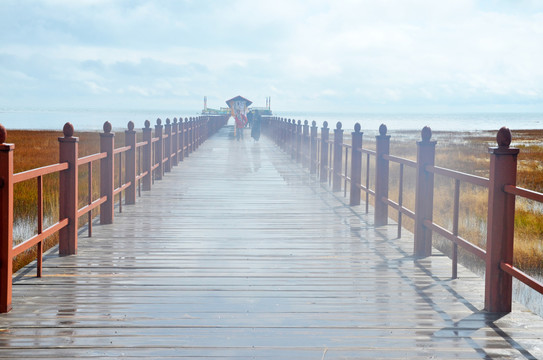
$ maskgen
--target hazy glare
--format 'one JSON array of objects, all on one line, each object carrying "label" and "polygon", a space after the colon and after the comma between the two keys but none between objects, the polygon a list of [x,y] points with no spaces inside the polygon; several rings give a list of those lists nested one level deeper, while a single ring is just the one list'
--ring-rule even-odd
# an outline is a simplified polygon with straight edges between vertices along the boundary
[{"label": "hazy glare", "polygon": [[0,108],[54,107],[181,109],[201,109],[204,94],[212,107],[224,106],[224,100],[239,94],[251,98],[257,106],[264,106],[266,96],[271,96],[273,109],[341,112],[447,111],[543,111],[543,1],[472,0],[313,1],[301,0],[177,1],[44,0],[40,1],[2,0],[0,4]]}]

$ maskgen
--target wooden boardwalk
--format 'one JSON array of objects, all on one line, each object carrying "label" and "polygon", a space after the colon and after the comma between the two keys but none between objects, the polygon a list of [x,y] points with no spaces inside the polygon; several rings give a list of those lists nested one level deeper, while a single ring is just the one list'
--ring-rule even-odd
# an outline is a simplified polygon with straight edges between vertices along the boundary
[{"label": "wooden boardwalk", "polygon": [[18,274],[13,289],[13,311],[0,316],[0,358],[34,359],[55,358],[171,358],[361,359],[366,358],[410,359],[448,358],[463,359],[543,359],[543,320],[516,304],[513,313],[502,316],[483,313],[483,279],[460,267],[458,280],[450,280],[450,259],[439,255],[416,262],[412,257],[412,234],[397,240],[395,226],[373,227],[372,214],[364,215],[362,207],[348,208],[340,194],[334,194],[310,179],[309,175],[264,137],[257,144],[247,137],[242,143],[231,139],[230,128],[224,128],[140,198],[135,206],[125,206],[113,225],[95,226],[93,238],[80,237],[78,256],[59,257],[53,252],[46,257],[43,278],[37,279],[30,270]]}]

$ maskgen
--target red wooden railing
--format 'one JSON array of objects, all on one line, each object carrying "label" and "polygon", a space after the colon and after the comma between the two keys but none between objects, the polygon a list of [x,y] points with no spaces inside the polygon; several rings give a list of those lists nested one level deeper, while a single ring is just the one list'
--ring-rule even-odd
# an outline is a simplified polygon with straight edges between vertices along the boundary
[{"label": "red wooden railing", "polygon": [[[350,206],[360,205],[361,191],[365,192],[366,214],[369,206],[369,195],[374,196],[374,224],[379,226],[388,224],[388,209],[393,208],[398,214],[398,237],[401,236],[402,216],[406,216],[414,220],[414,257],[419,258],[430,256],[432,247],[432,234],[436,233],[453,242],[452,261],[452,277],[457,278],[457,250],[458,246],[482,259],[486,263],[485,280],[485,310],[492,312],[510,312],[512,301],[512,277],[517,279],[543,295],[543,284],[513,266],[515,200],[517,196],[543,203],[543,194],[516,186],[516,166],[519,150],[511,147],[511,132],[506,127],[499,130],[497,137],[497,147],[490,148],[490,174],[489,179],[435,166],[434,162],[436,142],[431,140],[431,129],[426,127],[421,130],[421,141],[417,142],[417,161],[411,160],[389,154],[390,138],[385,125],[381,125],[376,141],[376,151],[363,148],[360,126],[357,122],[352,134],[351,145],[343,144],[342,124],[338,122],[331,141],[326,120],[318,137],[316,123],[312,124],[311,133],[301,128],[301,121],[274,117],[263,117],[263,131],[304,167],[310,167],[310,173],[318,177],[321,183],[328,182],[334,192],[342,191],[346,197],[348,187]],[[486,250],[475,245],[458,235],[460,183],[467,183],[488,189],[488,205]],[[433,221],[433,210],[434,178],[436,174],[454,180],[455,188],[452,198],[454,204],[452,227],[450,231]],[[416,172],[415,209],[407,209],[403,203],[404,183],[404,167],[413,168]],[[390,163],[395,163],[399,165],[398,202],[389,199]],[[375,168],[373,176],[373,189],[370,188],[370,171]],[[361,165],[365,157],[365,168]],[[361,183],[364,175],[366,184]],[[305,120],[304,126],[309,126]]]},{"label": "red wooden railing", "polygon": [[[162,179],[164,173],[169,171],[192,152],[196,150],[202,142],[227,123],[228,116],[202,116],[194,118],[181,120],[174,119],[173,124],[167,118],[164,132],[161,120],[157,120],[154,138],[148,120],[142,131],[143,141],[137,143],[137,133],[132,122],[128,122],[128,128],[125,132],[125,145],[116,149],[111,123],[105,122],[103,128],[104,132],[100,134],[100,152],[79,158],[78,147],[78,138],[74,136],[74,127],[68,122],[63,129],[63,137],[59,138],[59,163],[14,174],[13,169],[13,160],[15,145],[5,143],[7,131],[0,124],[0,312],[7,312],[11,309],[12,295],[12,261],[15,256],[37,245],[37,277],[42,274],[43,240],[58,232],[59,240],[59,255],[76,255],[79,227],[78,218],[87,215],[88,237],[92,236],[92,210],[100,207],[100,224],[108,224],[114,221],[114,199],[118,196],[118,210],[122,211],[122,196],[124,192],[125,205],[135,204],[137,192],[141,195],[141,187],[145,191],[151,190],[153,181]],[[13,247],[13,186],[18,182],[37,180],[38,200],[38,230],[36,235]],[[43,176],[54,173],[59,173],[59,220],[46,229],[43,229]],[[86,165],[88,173],[88,189],[86,205],[80,208],[78,195],[79,185],[78,167]],[[100,197],[93,200],[93,164],[100,160]]]}]

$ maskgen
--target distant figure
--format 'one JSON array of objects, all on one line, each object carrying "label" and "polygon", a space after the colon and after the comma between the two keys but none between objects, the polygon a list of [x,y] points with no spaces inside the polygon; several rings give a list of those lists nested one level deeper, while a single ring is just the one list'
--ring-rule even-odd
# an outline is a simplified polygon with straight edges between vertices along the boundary
[{"label": "distant figure", "polygon": [[251,128],[252,126],[254,114],[254,111],[250,111],[247,115],[248,123],[248,127]]},{"label": "distant figure", "polygon": [[256,141],[258,141],[260,137],[261,127],[261,116],[258,111],[259,110],[255,110],[252,118],[253,122],[251,130],[251,137]]},{"label": "distant figure", "polygon": [[240,115],[235,117],[236,135],[237,142],[238,141],[243,140],[243,130],[247,122],[247,120],[245,116],[241,116],[241,113]]}]

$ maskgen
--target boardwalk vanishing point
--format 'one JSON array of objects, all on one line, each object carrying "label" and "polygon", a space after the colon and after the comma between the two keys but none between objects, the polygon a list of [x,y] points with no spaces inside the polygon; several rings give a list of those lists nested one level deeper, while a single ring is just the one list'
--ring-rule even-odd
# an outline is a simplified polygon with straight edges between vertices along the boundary
[{"label": "boardwalk vanishing point", "polygon": [[77,255],[58,257],[58,249],[47,253],[42,278],[36,278],[31,266],[14,275],[12,311],[0,317],[0,358],[35,359],[164,358],[373,359],[543,359],[543,320],[516,303],[510,314],[492,314],[482,311],[484,298],[483,279],[460,266],[458,279],[450,280],[450,259],[433,249],[433,256],[418,260],[412,257],[413,235],[407,232],[398,240],[395,225],[373,226],[373,216],[356,207],[349,207],[344,198],[313,179],[265,136],[261,141],[232,141],[232,127],[224,127],[169,173],[139,200],[116,215],[114,224],[95,226],[92,239],[80,235]]}]

